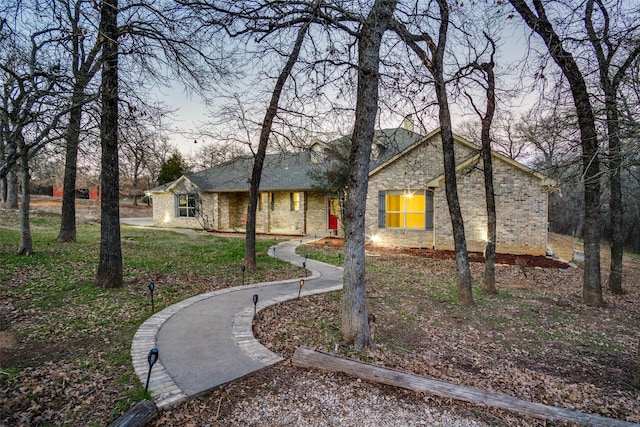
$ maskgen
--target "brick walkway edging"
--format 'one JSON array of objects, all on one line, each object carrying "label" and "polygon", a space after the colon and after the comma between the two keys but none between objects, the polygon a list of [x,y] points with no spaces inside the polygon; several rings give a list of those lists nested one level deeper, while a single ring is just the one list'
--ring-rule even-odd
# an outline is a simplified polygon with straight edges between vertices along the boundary
[{"label": "brick walkway edging", "polygon": [[[134,336],[131,348],[131,354],[132,362],[135,372],[142,384],[146,384],[149,371],[148,356],[150,350],[156,346],[156,337],[163,324],[179,311],[191,305],[212,297],[241,290],[254,289],[276,284],[298,282],[300,278],[286,280],[266,282],[222,289],[198,295],[172,305],[154,314],[141,325]],[[266,367],[284,360],[282,357],[272,352],[265,347],[254,337],[252,328],[253,314],[253,308],[249,307],[235,315],[232,327],[232,333],[235,341],[246,354]],[[149,381],[149,391],[152,395],[156,405],[160,409],[168,409],[177,405],[189,397],[178,387],[162,364],[162,354],[159,354],[158,360],[153,367]],[[289,294],[262,302],[257,303],[257,311],[281,302],[297,298],[298,292],[294,291]],[[305,293],[305,296],[343,289],[341,284],[329,288],[320,289]],[[305,279],[309,280],[320,277],[319,272],[311,270],[312,274]]]}]

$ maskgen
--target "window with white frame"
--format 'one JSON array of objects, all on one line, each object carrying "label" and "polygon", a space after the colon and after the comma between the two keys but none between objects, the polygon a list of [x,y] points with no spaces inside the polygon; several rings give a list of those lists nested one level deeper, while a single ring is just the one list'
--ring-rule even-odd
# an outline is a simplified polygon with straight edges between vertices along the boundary
[{"label": "window with white frame", "polygon": [[176,194],[176,213],[178,217],[197,217],[197,207],[198,199],[196,194],[192,193],[186,193],[182,194]]}]

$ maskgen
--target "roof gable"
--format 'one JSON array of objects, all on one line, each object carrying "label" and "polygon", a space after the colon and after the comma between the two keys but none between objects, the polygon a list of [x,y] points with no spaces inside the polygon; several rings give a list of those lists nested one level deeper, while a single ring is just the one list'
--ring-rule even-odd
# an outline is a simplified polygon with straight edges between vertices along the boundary
[{"label": "roof gable", "polygon": [[[428,142],[441,133],[441,129],[438,128],[408,146],[403,150],[370,170],[370,177],[399,159],[410,154],[414,150],[423,144]],[[504,155],[492,150],[492,157],[496,158],[515,168],[532,175],[541,181],[541,185],[549,187],[553,187],[557,184],[555,181]],[[475,154],[460,162],[456,166],[456,172],[467,167],[478,160],[480,156],[479,151],[481,147],[473,143],[458,135],[453,134],[455,143],[477,152]],[[427,187],[438,187],[444,179],[444,173],[430,180]]]}]

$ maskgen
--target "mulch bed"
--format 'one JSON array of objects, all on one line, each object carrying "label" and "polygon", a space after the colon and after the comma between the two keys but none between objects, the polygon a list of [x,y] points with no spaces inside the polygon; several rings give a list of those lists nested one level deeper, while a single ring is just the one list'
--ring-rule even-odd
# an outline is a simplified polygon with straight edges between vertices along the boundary
[{"label": "mulch bed", "polygon": [[[496,264],[517,265],[529,268],[551,268],[566,269],[571,266],[565,262],[542,256],[506,254],[496,254]],[[455,252],[448,250],[434,250],[422,248],[410,248],[389,246],[365,245],[365,250],[374,253],[383,253],[404,254],[419,257],[447,260],[455,260]],[[339,238],[330,237],[317,240],[308,244],[331,247],[340,248],[344,247],[344,240]],[[484,255],[480,252],[469,252],[469,262],[485,263]]]}]

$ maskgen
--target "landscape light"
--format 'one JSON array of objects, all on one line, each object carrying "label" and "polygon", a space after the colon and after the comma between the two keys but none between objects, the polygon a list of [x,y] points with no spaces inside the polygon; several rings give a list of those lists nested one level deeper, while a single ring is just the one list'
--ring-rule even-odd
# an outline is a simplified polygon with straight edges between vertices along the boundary
[{"label": "landscape light", "polygon": [[256,294],[253,295],[254,311],[254,318],[256,315],[257,309],[258,295]]},{"label": "landscape light", "polygon": [[149,391],[148,390],[149,382],[152,369],[153,365],[157,362],[159,355],[158,349],[156,348],[152,348],[149,353],[148,356],[148,360],[149,368],[148,375],[145,388],[145,392]]},{"label": "landscape light", "polygon": [[304,285],[304,279],[301,279],[299,283],[299,288],[298,299],[300,298],[301,290]]},{"label": "landscape light", "polygon": [[246,266],[243,264],[241,268],[242,274],[242,285],[246,284],[245,283],[245,276]]},{"label": "landscape light", "polygon": [[152,313],[156,312],[155,311],[154,304],[154,291],[155,287],[154,282],[149,282],[148,287],[150,294],[152,306]]}]

